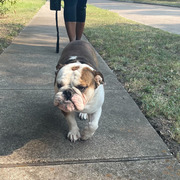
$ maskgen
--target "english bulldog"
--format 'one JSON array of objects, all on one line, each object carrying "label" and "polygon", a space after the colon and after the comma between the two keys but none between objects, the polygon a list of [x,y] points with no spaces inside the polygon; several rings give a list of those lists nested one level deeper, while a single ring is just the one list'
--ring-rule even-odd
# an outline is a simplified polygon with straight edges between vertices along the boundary
[{"label": "english bulldog", "polygon": [[[64,115],[67,121],[69,128],[69,132],[67,136],[71,142],[75,142],[79,139],[86,140],[93,136],[98,127],[98,123],[101,115],[103,102],[104,102],[104,79],[102,75],[97,68],[98,64],[95,53],[90,44],[84,41],[78,40],[69,43],[64,49],[62,53],[59,61],[56,67],[54,87],[55,91],[54,101],[54,105],[60,109]],[[88,125],[80,132],[76,121],[75,116],[78,111],[80,119],[88,119]]]}]

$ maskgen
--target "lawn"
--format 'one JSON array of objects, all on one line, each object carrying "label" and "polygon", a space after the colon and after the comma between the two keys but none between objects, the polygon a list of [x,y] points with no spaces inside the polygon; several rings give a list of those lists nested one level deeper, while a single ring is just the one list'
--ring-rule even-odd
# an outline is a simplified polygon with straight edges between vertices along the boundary
[{"label": "lawn", "polygon": [[149,121],[161,121],[161,125],[168,125],[168,132],[172,139],[180,143],[180,36],[134,22],[121,17],[118,14],[89,5],[87,9],[87,17],[85,30],[85,34],[88,39],[97,50],[116,75],[120,81],[136,102]]},{"label": "lawn", "polygon": [[[5,48],[9,45],[14,37],[18,35],[18,34],[28,22],[29,22],[39,9],[45,2],[45,0],[17,0],[17,3],[13,4],[9,3],[9,2],[5,4],[5,7],[8,8],[9,12],[8,10],[5,14],[0,14],[0,54],[2,53]],[[2,4],[0,4],[1,6],[2,8]]]}]

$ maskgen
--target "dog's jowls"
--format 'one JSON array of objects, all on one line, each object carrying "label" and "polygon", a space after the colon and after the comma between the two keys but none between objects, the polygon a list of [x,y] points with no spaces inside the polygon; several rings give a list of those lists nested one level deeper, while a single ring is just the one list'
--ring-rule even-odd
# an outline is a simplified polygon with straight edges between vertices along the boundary
[{"label": "dog's jowls", "polygon": [[[54,105],[58,107],[63,113],[67,121],[69,128],[68,138],[73,142],[79,139],[86,140],[92,136],[95,132],[98,127],[98,123],[101,115],[103,102],[104,102],[104,79],[102,74],[98,71],[97,66],[97,61],[94,50],[91,47],[89,43],[82,41],[73,41],[66,46],[63,51],[60,59],[56,67],[56,73],[54,87],[55,88]],[[77,124],[75,118],[75,113],[78,112],[80,118],[84,119],[88,119],[88,125],[80,132]]]}]

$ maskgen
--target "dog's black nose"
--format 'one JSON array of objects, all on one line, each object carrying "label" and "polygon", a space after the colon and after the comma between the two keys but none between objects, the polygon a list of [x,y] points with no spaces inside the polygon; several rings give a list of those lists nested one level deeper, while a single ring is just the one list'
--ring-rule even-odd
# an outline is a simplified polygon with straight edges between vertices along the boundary
[{"label": "dog's black nose", "polygon": [[63,93],[66,99],[67,100],[71,100],[72,95],[72,91],[70,90],[65,90]]}]

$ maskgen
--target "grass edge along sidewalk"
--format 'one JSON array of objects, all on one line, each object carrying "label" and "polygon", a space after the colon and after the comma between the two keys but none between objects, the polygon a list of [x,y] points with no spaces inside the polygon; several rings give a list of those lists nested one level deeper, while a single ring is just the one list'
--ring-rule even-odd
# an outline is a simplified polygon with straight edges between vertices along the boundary
[{"label": "grass edge along sidewalk", "polygon": [[[0,17],[0,55],[4,50],[4,49],[8,47],[12,41],[14,37],[16,37],[19,33],[32,18],[38,11],[46,1],[47,0],[17,0],[15,4],[12,4],[9,2],[4,3],[4,8],[8,8],[8,10],[5,14],[1,14]],[[1,2],[0,4],[1,6]]]},{"label": "grass edge along sidewalk", "polygon": [[[156,129],[163,139],[174,141],[180,143],[180,87],[180,83],[179,79],[180,75],[180,36],[134,22],[121,17],[115,13],[92,6],[88,4],[87,13],[87,17],[85,29],[85,35],[114,72],[117,76],[119,80],[124,86],[125,88],[131,95],[150,122],[155,126],[159,126]],[[177,155],[178,157],[178,150],[176,150]]]}]

